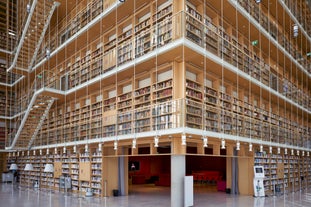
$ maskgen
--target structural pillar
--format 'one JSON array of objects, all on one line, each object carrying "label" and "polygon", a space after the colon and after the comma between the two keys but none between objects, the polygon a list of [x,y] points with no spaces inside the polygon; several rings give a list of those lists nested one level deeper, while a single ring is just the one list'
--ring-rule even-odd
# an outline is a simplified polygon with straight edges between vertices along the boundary
[{"label": "structural pillar", "polygon": [[183,207],[184,205],[184,187],[185,167],[185,155],[171,155],[171,207]]}]

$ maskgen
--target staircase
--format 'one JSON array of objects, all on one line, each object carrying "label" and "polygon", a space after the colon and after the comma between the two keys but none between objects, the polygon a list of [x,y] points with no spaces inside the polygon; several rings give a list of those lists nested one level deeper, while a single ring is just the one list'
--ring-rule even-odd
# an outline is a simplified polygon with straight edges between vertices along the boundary
[{"label": "staircase", "polygon": [[47,115],[55,100],[55,98],[42,95],[37,95],[35,94],[32,98],[24,115],[17,129],[16,133],[12,133],[14,134],[14,138],[11,144],[10,149],[16,149],[23,150],[30,149]]},{"label": "staircase", "polygon": [[38,51],[45,35],[48,27],[50,23],[51,18],[55,10],[59,3],[51,0],[33,0],[31,5],[27,19],[21,36],[17,47],[14,54],[14,58],[10,67],[7,71],[13,70],[13,73],[24,74],[30,71],[33,65],[35,60],[37,57]]}]

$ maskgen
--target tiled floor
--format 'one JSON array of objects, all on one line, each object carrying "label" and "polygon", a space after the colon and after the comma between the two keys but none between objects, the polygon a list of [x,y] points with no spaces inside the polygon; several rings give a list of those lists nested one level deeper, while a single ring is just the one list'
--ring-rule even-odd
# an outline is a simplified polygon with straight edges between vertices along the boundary
[{"label": "tiled floor", "polygon": [[[100,207],[170,207],[170,188],[164,187],[145,186],[133,187],[132,186],[130,196],[125,196],[102,198],[98,198],[92,197],[88,198],[81,196],[71,194],[66,196],[64,193],[50,193],[49,191],[43,190],[38,191],[18,188],[18,186],[12,186],[12,184],[6,184],[2,183],[0,186],[0,207]],[[311,190],[293,193],[275,197],[255,198],[251,196],[238,196],[212,191],[207,188],[196,188],[194,196],[194,206],[197,207],[246,207],[311,207]]]}]

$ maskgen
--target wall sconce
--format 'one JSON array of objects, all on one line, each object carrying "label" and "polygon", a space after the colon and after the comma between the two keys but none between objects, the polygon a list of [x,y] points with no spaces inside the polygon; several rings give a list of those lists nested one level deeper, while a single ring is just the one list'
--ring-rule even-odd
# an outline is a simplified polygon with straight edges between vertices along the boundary
[{"label": "wall sconce", "polygon": [[22,151],[22,156],[24,156],[24,151]]},{"label": "wall sconce", "polygon": [[297,151],[297,156],[301,155],[300,154],[300,151],[298,149]]},{"label": "wall sconce", "polygon": [[21,155],[20,154],[18,150],[17,152],[17,156]]},{"label": "wall sconce", "polygon": [[309,152],[308,150],[307,155],[309,158]]},{"label": "wall sconce", "polygon": [[88,153],[89,149],[88,151],[88,144],[86,144],[85,147],[85,153]]},{"label": "wall sconce", "polygon": [[34,149],[33,151],[33,156],[37,155],[36,154],[36,151]]},{"label": "wall sconce", "polygon": [[26,5],[26,9],[27,13],[31,13],[30,12],[31,7],[29,3]]},{"label": "wall sconce", "polygon": [[306,155],[305,154],[304,150],[303,152],[302,150],[302,156]]},{"label": "wall sconce", "polygon": [[287,155],[288,151],[286,147],[284,150],[284,154]]},{"label": "wall sconce", "polygon": [[135,149],[136,149],[136,141],[135,137],[132,141],[132,148]]},{"label": "wall sconce", "polygon": [[66,147],[64,145],[63,150],[63,154],[66,154]]},{"label": "wall sconce", "polygon": [[294,153],[294,149],[291,149],[291,154],[293,157]]},{"label": "wall sconce", "polygon": [[118,146],[118,143],[115,139],[114,144],[114,150],[117,150]]},{"label": "wall sconce", "polygon": [[99,143],[98,146],[98,151],[101,152],[102,150],[102,143]]},{"label": "wall sconce", "polygon": [[46,149],[46,154],[49,155],[49,148]]},{"label": "wall sconce", "polygon": [[27,150],[27,156],[31,155],[30,154],[29,150],[28,152]]},{"label": "wall sconce", "polygon": [[293,36],[296,37],[298,36],[299,29],[298,25],[294,24],[293,27]]},{"label": "wall sconce", "polygon": [[155,136],[154,139],[154,147],[158,147],[159,140],[158,136]]},{"label": "wall sconce", "polygon": [[49,59],[50,57],[50,49],[48,47],[46,50],[46,58]]},{"label": "wall sconce", "polygon": [[253,152],[252,151],[253,146],[252,143],[249,143],[249,152]]},{"label": "wall sconce", "polygon": [[77,152],[77,148],[75,144],[73,147],[73,152],[76,153]]},{"label": "wall sconce", "polygon": [[54,154],[57,155],[57,148],[54,149]]},{"label": "wall sconce", "polygon": [[40,157],[42,154],[42,149],[40,149],[39,151]]},{"label": "wall sconce", "polygon": [[203,146],[204,148],[208,147],[208,141],[207,137],[203,137]]},{"label": "wall sconce", "polygon": [[240,143],[241,142],[237,141],[236,146],[236,150],[239,151],[240,149]]},{"label": "wall sconce", "polygon": [[272,146],[269,146],[269,153],[272,154],[272,150],[273,150]]},{"label": "wall sconce", "polygon": [[260,151],[262,154],[263,150],[263,145],[260,145]]},{"label": "wall sconce", "polygon": [[281,150],[279,146],[277,149],[277,154],[280,154]]},{"label": "wall sconce", "polygon": [[186,145],[186,135],[183,133],[181,137],[181,142],[182,140],[181,145]]},{"label": "wall sconce", "polygon": [[221,141],[221,149],[225,149],[225,140],[223,138]]}]

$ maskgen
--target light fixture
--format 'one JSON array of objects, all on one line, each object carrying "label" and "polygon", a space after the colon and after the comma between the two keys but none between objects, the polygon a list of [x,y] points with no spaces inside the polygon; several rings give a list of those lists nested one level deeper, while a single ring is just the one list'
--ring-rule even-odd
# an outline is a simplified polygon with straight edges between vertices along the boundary
[{"label": "light fixture", "polygon": [[30,12],[31,7],[29,3],[28,2],[26,6],[26,10],[29,14]]},{"label": "light fixture", "polygon": [[154,147],[158,147],[159,140],[158,136],[155,136],[154,139]]},{"label": "light fixture", "polygon": [[66,154],[66,146],[64,146],[63,149],[63,154]]},{"label": "light fixture", "polygon": [[27,156],[31,155],[30,154],[29,149],[27,152]]},{"label": "light fixture", "polygon": [[261,0],[256,0],[256,3],[261,3]]},{"label": "light fixture", "polygon": [[22,151],[22,156],[24,156],[24,151]]},{"label": "light fixture", "polygon": [[88,153],[89,149],[88,151],[88,144],[86,144],[85,147],[85,153]]},{"label": "light fixture", "polygon": [[259,45],[258,44],[258,40],[254,40],[251,42],[253,46]]},{"label": "light fixture", "polygon": [[294,153],[294,149],[291,149],[291,154],[293,157]]},{"label": "light fixture", "polygon": [[302,150],[302,156],[306,155],[305,154],[304,150],[303,152]]},{"label": "light fixture", "polygon": [[225,140],[223,138],[221,141],[221,149],[225,149]]},{"label": "light fixture", "polygon": [[46,149],[46,154],[49,155],[49,148]]},{"label": "light fixture", "polygon": [[253,152],[252,151],[253,146],[252,143],[249,143],[249,152]]},{"label": "light fixture", "polygon": [[18,168],[17,164],[13,163],[9,166],[11,167],[8,169],[13,171],[14,169],[14,171],[17,170],[18,170]]},{"label": "light fixture", "polygon": [[54,169],[53,164],[48,163],[45,165],[44,172],[53,173],[54,171]]},{"label": "light fixture", "polygon": [[284,154],[287,155],[288,151],[286,147],[284,150]]},{"label": "light fixture", "polygon": [[57,152],[57,148],[54,149],[54,153],[55,155],[59,152]]},{"label": "light fixture", "polygon": [[263,145],[260,145],[260,151],[262,154],[263,150]]},{"label": "light fixture", "polygon": [[9,31],[8,34],[12,36],[16,36],[16,35],[13,31]]},{"label": "light fixture", "polygon": [[42,154],[42,149],[40,149],[39,151],[40,157]]},{"label": "light fixture", "polygon": [[18,150],[17,153],[18,158],[20,154]]},{"label": "light fixture", "polygon": [[236,146],[236,150],[239,151],[240,149],[240,143],[241,142],[237,141]]},{"label": "light fixture", "polygon": [[207,137],[204,136],[203,139],[203,146],[204,148],[208,147],[208,141]]},{"label": "light fixture", "polygon": [[296,37],[298,36],[299,28],[297,24],[294,24],[293,27],[293,36]]},{"label": "light fixture", "polygon": [[280,154],[281,150],[279,146],[277,149],[277,154]]},{"label": "light fixture", "polygon": [[15,157],[15,152],[13,152],[13,157]]},{"label": "light fixture", "polygon": [[272,146],[269,146],[269,153],[272,154],[272,150],[273,150]]},{"label": "light fixture", "polygon": [[307,153],[308,158],[310,154],[309,155],[309,150]]},{"label": "light fixture", "polygon": [[77,149],[76,145],[74,145],[73,148],[73,152],[76,153]]},{"label": "light fixture", "polygon": [[136,149],[136,141],[135,137],[132,141],[132,148],[135,149]]},{"label": "light fixture", "polygon": [[33,151],[33,155],[35,156],[36,155],[36,151],[34,149]]},{"label": "light fixture", "polygon": [[50,57],[50,49],[48,47],[46,50],[46,58],[49,59]]},{"label": "light fixture", "polygon": [[27,163],[25,166],[24,171],[33,171],[33,165],[31,163]]},{"label": "light fixture", "polygon": [[30,171],[31,171],[35,170],[33,169],[33,165],[31,163],[27,163],[25,166],[24,171],[29,171],[28,180],[28,189],[30,186]]},{"label": "light fixture", "polygon": [[183,133],[181,137],[181,145],[186,145],[186,135]]},{"label": "light fixture", "polygon": [[102,150],[102,143],[99,143],[98,146],[98,151],[101,152]]},{"label": "light fixture", "polygon": [[300,151],[298,149],[297,151],[297,156],[301,155],[300,154]]},{"label": "light fixture", "polygon": [[116,139],[114,142],[114,150],[117,150],[118,148],[118,143]]},{"label": "light fixture", "polygon": [[[48,163],[45,165],[44,172],[49,173],[53,173],[54,172],[54,168],[53,164]],[[50,184],[50,191],[51,193],[52,184]],[[48,184],[49,186],[49,183]]]}]

